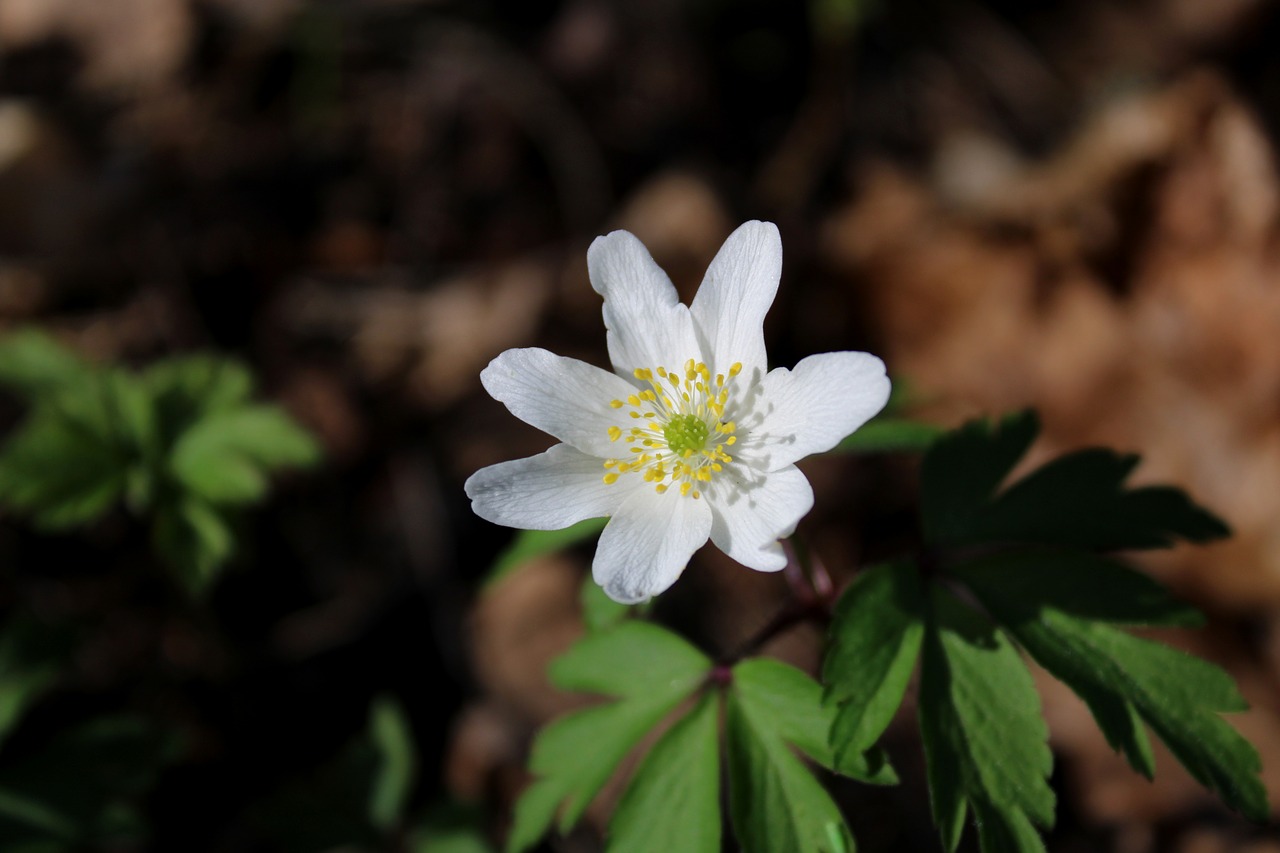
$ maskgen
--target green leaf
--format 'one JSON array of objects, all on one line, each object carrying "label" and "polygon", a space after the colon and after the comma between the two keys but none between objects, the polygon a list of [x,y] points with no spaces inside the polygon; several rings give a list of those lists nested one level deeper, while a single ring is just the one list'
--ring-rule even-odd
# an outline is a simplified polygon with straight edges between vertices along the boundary
[{"label": "green leaf", "polygon": [[[253,377],[247,367],[237,360],[205,354],[195,354],[164,359],[151,366],[142,375],[142,380],[155,400],[163,423],[167,426],[185,425],[205,414],[236,408],[248,402],[254,389]],[[171,430],[168,435],[172,436],[177,434]]]},{"label": "green leaf", "polygon": [[789,736],[799,746],[820,752],[827,751],[824,725],[814,725],[814,717],[821,717],[820,688],[813,683],[803,720],[790,720],[778,711],[787,706],[800,707],[791,691],[796,685],[785,686],[782,698],[769,695],[768,684],[792,679],[772,666],[775,662],[760,659],[745,661],[734,668],[733,688],[728,692],[725,724],[729,766],[730,814],[738,843],[746,853],[771,853],[784,850],[799,853],[830,853],[834,850],[853,850],[854,843],[841,813],[826,790],[786,744]]},{"label": "green leaf", "polygon": [[1107,624],[1094,621],[1070,611],[1071,599],[1060,610],[1050,593],[1035,597],[1018,588],[1006,588],[992,578],[972,573],[966,578],[986,606],[1011,630],[1025,649],[1043,666],[1084,698],[1111,745],[1124,753],[1134,767],[1149,777],[1154,773],[1150,750],[1138,718],[1149,724],[1194,777],[1222,797],[1227,804],[1255,820],[1265,820],[1268,813],[1266,793],[1257,775],[1262,765],[1255,749],[1219,716],[1219,712],[1241,711],[1247,707],[1229,675],[1214,665],[1164,645],[1130,635]]},{"label": "green leaf", "polygon": [[1018,847],[983,847],[985,853],[1001,849],[1044,851],[1029,822],[1050,828],[1054,819],[1054,796],[1045,779],[1053,767],[1038,697],[1029,672],[1005,637],[978,614],[937,587],[931,595],[931,618],[924,637],[919,710],[934,817],[946,849],[954,851],[959,842],[967,804],[973,808],[976,819],[989,819],[995,814],[1007,830],[979,836],[984,843],[1018,843]]},{"label": "green leaf", "polygon": [[33,329],[27,329],[7,335],[0,340],[0,383],[34,401],[38,398],[80,388],[93,377],[94,368],[78,355],[43,332]]},{"label": "green leaf", "polygon": [[648,753],[622,797],[610,824],[609,853],[648,853],[653,850],[668,853],[719,853],[721,846],[721,819],[719,805],[719,744],[718,721],[719,694],[707,691],[694,709],[672,726]]},{"label": "green leaf", "polygon": [[753,658],[741,662],[733,668],[733,684],[739,698],[749,706],[756,717],[769,723],[777,735],[829,770],[873,784],[896,784],[897,778],[883,754],[870,745],[865,749],[840,753],[833,751],[829,734],[836,709],[823,703],[822,688],[814,679],[795,667],[767,658]]},{"label": "green leaf", "polygon": [[188,592],[198,597],[208,589],[234,551],[235,543],[233,532],[224,514],[213,506],[193,496],[188,496],[173,504],[162,506],[156,511],[152,532],[155,550],[176,572],[179,579]]},{"label": "green leaf", "polygon": [[530,768],[537,779],[519,799],[506,849],[512,853],[529,849],[546,832],[559,810],[559,830],[564,833],[573,826],[625,755],[681,701],[703,685],[711,665],[707,657],[676,635],[651,623],[625,621],[613,628],[587,636],[552,664],[551,680],[564,689],[617,697],[619,701],[582,710],[557,719],[540,732],[533,746]]},{"label": "green leaf", "polygon": [[1039,428],[1032,412],[1008,416],[994,430],[984,421],[971,422],[941,439],[926,453],[922,467],[922,514],[926,538],[933,544],[1030,543],[1107,550],[1169,547],[1178,539],[1202,543],[1230,535],[1227,525],[1175,488],[1164,486],[1125,488],[1125,482],[1139,461],[1137,457],[1098,448],[1082,450],[1057,458],[996,494],[998,488],[1034,440]]},{"label": "green leaf", "polygon": [[1087,552],[1030,549],[991,556],[960,565],[951,570],[951,574],[976,588],[1000,591],[1002,599],[1016,600],[1031,608],[1052,607],[1083,619],[1130,625],[1200,626],[1204,618],[1195,608],[1173,597],[1165,587],[1148,576],[1112,559]]},{"label": "green leaf", "polygon": [[615,601],[607,596],[600,585],[599,586],[590,575],[586,575],[580,588],[580,602],[582,609],[584,623],[589,631],[598,631],[611,627],[626,618],[633,607]]},{"label": "green leaf", "polygon": [[994,427],[982,420],[970,422],[938,439],[924,456],[921,472],[921,513],[926,540],[937,544],[966,541],[975,516],[987,503],[1017,462],[1030,446],[1039,430],[1038,420],[1032,411],[1008,415]]},{"label": "green leaf", "polygon": [[122,494],[131,460],[112,442],[111,436],[91,432],[53,408],[42,408],[33,413],[0,453],[0,503],[19,513],[29,515],[38,527],[53,530],[63,529],[95,520],[109,510]]},{"label": "green leaf", "polygon": [[922,600],[918,573],[914,565],[904,561],[887,564],[863,572],[845,591],[835,609],[823,671],[826,688],[824,700],[836,713],[830,736],[837,758],[863,754],[872,748],[891,721],[903,699],[919,653],[923,633]]},{"label": "green leaf", "polygon": [[845,438],[833,449],[837,452],[856,453],[912,452],[921,452],[926,450],[945,433],[944,429],[935,425],[894,417],[876,417]]},{"label": "green leaf", "polygon": [[379,758],[379,765],[374,777],[369,798],[369,815],[371,824],[384,832],[400,825],[417,770],[416,754],[411,731],[402,709],[393,698],[382,696],[375,699],[370,710],[369,735]]},{"label": "green leaf", "polygon": [[313,439],[286,414],[275,406],[257,405],[215,412],[195,423],[178,438],[170,459],[170,469],[177,481],[212,503],[245,503],[260,499],[266,492],[265,472],[274,468],[311,465],[319,458],[319,450]]},{"label": "green leaf", "polygon": [[1124,483],[1139,461],[1139,457],[1097,448],[1078,451],[1056,458],[1004,490],[977,518],[968,535],[975,541],[1017,541],[1074,546],[1104,550],[1161,548],[1172,546],[1176,539],[1205,543],[1231,534],[1223,522],[1191,501],[1183,491],[1165,485],[1126,489]]},{"label": "green leaf", "polygon": [[525,530],[518,533],[507,548],[500,553],[489,571],[484,586],[491,588],[525,563],[544,555],[559,551],[599,533],[607,522],[608,518],[587,519],[560,530]]}]

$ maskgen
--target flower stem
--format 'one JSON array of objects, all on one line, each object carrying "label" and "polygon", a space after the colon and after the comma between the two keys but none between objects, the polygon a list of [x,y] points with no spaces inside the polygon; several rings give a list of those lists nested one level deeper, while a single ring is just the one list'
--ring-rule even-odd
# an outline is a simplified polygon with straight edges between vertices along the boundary
[{"label": "flower stem", "polygon": [[834,585],[824,565],[798,536],[794,535],[782,543],[788,562],[782,573],[791,593],[791,599],[776,613],[774,617],[734,650],[720,659],[721,666],[729,666],[753,654],[773,639],[801,623],[810,622],[824,627],[830,622],[832,605],[834,601]]}]

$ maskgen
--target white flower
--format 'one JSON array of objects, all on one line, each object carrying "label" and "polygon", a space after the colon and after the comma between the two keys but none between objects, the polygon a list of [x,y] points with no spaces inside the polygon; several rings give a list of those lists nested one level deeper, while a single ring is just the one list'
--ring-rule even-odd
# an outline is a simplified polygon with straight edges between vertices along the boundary
[{"label": "white flower", "polygon": [[811,486],[793,463],[808,455],[828,450],[884,407],[890,388],[881,360],[864,352],[838,352],[806,357],[792,370],[778,368],[767,372],[762,323],[778,288],[782,251],[777,229],[772,223],[748,222],[733,232],[713,260],[691,306],[682,305],[671,282],[635,236],[622,230],[595,239],[587,254],[592,287],[601,294],[612,372],[537,348],[507,350],[480,374],[484,388],[518,417],[561,441],[538,456],[497,464],[478,471],[464,484],[476,514],[497,524],[528,529],[560,529],[588,518],[609,516],[594,557],[593,576],[611,598],[624,603],[640,602],[669,588],[707,538],[735,561],[759,571],[778,571],[787,564],[779,539],[790,535],[814,502]]}]

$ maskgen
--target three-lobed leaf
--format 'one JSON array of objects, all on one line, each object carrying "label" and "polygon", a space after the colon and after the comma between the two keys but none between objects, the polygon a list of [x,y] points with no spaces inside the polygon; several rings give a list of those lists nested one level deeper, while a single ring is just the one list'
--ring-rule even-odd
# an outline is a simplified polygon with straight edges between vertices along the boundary
[{"label": "three-lobed leaf", "polygon": [[544,728],[535,740],[529,767],[537,778],[517,803],[514,825],[508,839],[507,850],[515,853],[531,848],[559,816],[558,827],[563,833],[573,826],[627,753],[677,706],[704,682],[712,664],[703,654],[676,635],[651,623],[625,621],[612,628],[589,635],[554,662],[550,672],[553,682],[564,689],[615,697],[616,701],[565,715]]},{"label": "three-lobed leaf", "polygon": [[1228,805],[1256,820],[1264,820],[1268,810],[1265,791],[1257,775],[1262,765],[1255,749],[1218,715],[1222,712],[1242,711],[1247,707],[1229,675],[1212,664],[1162,644],[1130,635],[1107,623],[1156,620],[1104,619],[1080,611],[1075,597],[1059,598],[1051,586],[1038,587],[1031,581],[1018,586],[1001,582],[1000,573],[977,566],[965,573],[967,583],[989,609],[1014,633],[1020,643],[1038,662],[1083,698],[1112,746],[1125,754],[1135,769],[1150,777],[1155,769],[1142,722],[1150,726],[1196,779],[1220,795]]},{"label": "three-lobed leaf", "polygon": [[1096,447],[1062,455],[1000,491],[1000,487],[1039,433],[1038,421],[1031,411],[1008,416],[993,426],[984,421],[972,421],[934,443],[923,458],[921,478],[921,511],[926,540],[934,544],[1024,543],[1106,550],[1169,547],[1178,539],[1202,543],[1230,535],[1226,524],[1188,498],[1181,490],[1167,486],[1127,487],[1125,483],[1139,458]]}]

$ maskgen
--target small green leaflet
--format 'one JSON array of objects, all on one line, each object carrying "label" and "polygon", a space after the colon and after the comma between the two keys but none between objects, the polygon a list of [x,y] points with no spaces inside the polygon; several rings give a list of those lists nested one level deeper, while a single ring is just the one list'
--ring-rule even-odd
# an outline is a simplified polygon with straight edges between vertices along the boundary
[{"label": "small green leaflet", "polygon": [[[747,659],[733,668],[733,683],[728,695],[725,721],[729,769],[730,813],[738,842],[747,853],[787,850],[799,853],[837,853],[855,846],[844,819],[825,788],[792,751],[793,745],[829,769],[835,763],[825,736],[831,720],[821,704],[821,688],[804,673],[770,658]],[[892,781],[891,772],[885,764],[880,781]]]},{"label": "small green leaflet", "polygon": [[486,587],[492,587],[524,564],[538,557],[567,548],[600,532],[607,522],[607,518],[585,519],[565,529],[548,531],[534,530],[523,530],[517,533],[511,544],[498,555],[485,580]]},{"label": "small green leaflet", "polygon": [[829,738],[838,758],[846,762],[871,750],[892,719],[902,701],[918,656],[923,632],[921,593],[918,574],[913,564],[902,560],[864,571],[843,594],[835,609],[822,676],[827,686],[823,701],[836,713]]},{"label": "small green leaflet", "polygon": [[372,825],[385,833],[401,824],[417,770],[416,751],[409,724],[399,703],[389,696],[379,696],[372,702],[368,726],[368,734],[378,758],[378,765],[373,778],[369,798],[369,818]]},{"label": "small green leaflet", "polygon": [[940,588],[933,588],[930,600],[930,620],[924,637],[919,709],[933,813],[946,850],[954,851],[959,843],[967,806],[982,823],[980,839],[984,853],[1010,850],[1019,853],[1043,853],[1044,847],[1032,824],[1050,828],[1054,820],[1054,796],[1046,781],[1053,765],[1038,697],[1030,675],[1019,656],[1004,636],[981,616]]},{"label": "small green leaflet", "polygon": [[531,772],[538,777],[517,803],[514,824],[506,846],[509,853],[518,853],[535,845],[559,814],[558,826],[561,832],[570,830],[627,753],[674,708],[703,684],[712,664],[703,654],[673,633],[650,623],[626,620],[615,627],[589,635],[553,663],[550,674],[553,682],[564,689],[613,697],[618,700],[563,716],[542,730],[535,741],[530,762]]},{"label": "small green leaflet", "polygon": [[417,752],[403,707],[393,696],[383,694],[371,701],[366,727],[336,753],[305,776],[291,779],[254,805],[249,816],[259,834],[270,842],[271,849],[289,853],[313,853],[318,850],[381,850],[393,846],[390,839],[417,835],[409,827],[409,800],[417,774]]},{"label": "small green leaflet", "polygon": [[[1170,604],[1135,608],[1129,613],[1094,612],[1081,608],[1081,595],[1049,579],[1072,569],[1065,559],[1052,573],[1028,560],[1020,564],[1007,559],[965,566],[957,572],[1026,649],[1044,667],[1082,696],[1112,746],[1125,754],[1135,769],[1151,778],[1155,769],[1142,721],[1150,725],[1194,777],[1252,820],[1265,820],[1268,813],[1266,793],[1257,775],[1262,765],[1256,750],[1217,714],[1245,710],[1246,705],[1228,674],[1211,664],[1158,643],[1134,637],[1107,624],[1180,624],[1183,609]],[[1103,582],[1094,591],[1103,600],[1116,584]]]},{"label": "small green leaflet", "polygon": [[922,466],[922,513],[926,539],[934,544],[1018,542],[1107,550],[1168,547],[1178,538],[1201,543],[1228,536],[1230,531],[1219,519],[1190,501],[1182,491],[1171,487],[1125,488],[1124,482],[1137,464],[1138,457],[1095,447],[1061,456],[996,494],[997,490],[1040,431],[1034,412],[1006,416],[994,429],[982,421],[971,422],[938,441],[925,455]]},{"label": "small green leaflet", "polygon": [[70,419],[47,404],[32,413],[0,452],[0,502],[30,517],[37,527],[48,530],[61,530],[95,520],[117,503],[124,492],[131,464],[125,451],[114,443],[112,436],[95,432]]},{"label": "small green leaflet", "polygon": [[834,450],[838,452],[853,453],[917,452],[926,450],[945,433],[944,429],[935,425],[896,417],[877,417],[865,424],[852,434],[841,440]]},{"label": "small green leaflet", "polygon": [[720,783],[718,715],[720,700],[718,692],[706,691],[695,708],[672,726],[652,748],[638,769],[618,805],[610,825],[609,853],[720,853],[722,825],[719,800]]},{"label": "small green leaflet", "polygon": [[153,548],[175,571],[184,588],[195,597],[204,594],[217,576],[217,572],[233,553],[235,544],[233,532],[225,512],[194,496],[186,496],[160,506],[155,511],[152,529]]},{"label": "small green leaflet", "polygon": [[266,492],[268,470],[283,467],[300,467],[314,464],[319,458],[319,451],[313,439],[279,408],[266,405],[251,405],[210,413],[192,425],[179,436],[170,455],[169,467],[174,478],[191,492],[214,504],[231,504],[258,501]]},{"label": "small green leaflet", "polygon": [[0,338],[0,384],[31,399],[53,392],[73,391],[84,386],[90,379],[93,369],[87,362],[43,332],[33,329],[24,329]]}]

